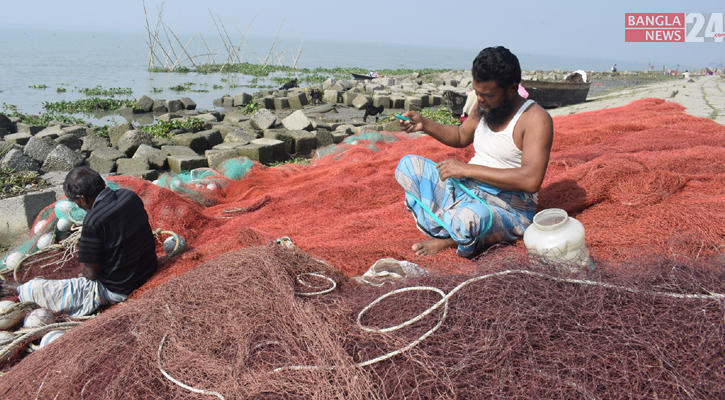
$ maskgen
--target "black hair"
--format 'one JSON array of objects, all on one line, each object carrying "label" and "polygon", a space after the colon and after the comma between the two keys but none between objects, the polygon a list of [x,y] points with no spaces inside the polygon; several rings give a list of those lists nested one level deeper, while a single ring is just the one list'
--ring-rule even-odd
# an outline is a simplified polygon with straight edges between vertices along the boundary
[{"label": "black hair", "polygon": [[87,199],[95,199],[102,190],[106,188],[106,183],[99,173],[86,166],[79,166],[70,171],[66,177],[63,186],[66,197],[70,199],[76,199],[82,195]]},{"label": "black hair", "polygon": [[489,47],[482,50],[473,61],[472,70],[471,70],[473,79],[478,82],[484,82],[494,80],[498,87],[505,89],[514,84],[519,84],[521,80],[521,70],[518,58],[506,48],[501,46]]}]

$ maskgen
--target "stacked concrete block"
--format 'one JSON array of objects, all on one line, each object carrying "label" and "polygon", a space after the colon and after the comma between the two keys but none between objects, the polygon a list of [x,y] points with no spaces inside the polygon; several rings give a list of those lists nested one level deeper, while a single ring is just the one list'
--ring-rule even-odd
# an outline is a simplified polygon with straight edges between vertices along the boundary
[{"label": "stacked concrete block", "polygon": [[203,154],[203,152],[209,148],[207,140],[205,137],[196,133],[183,133],[185,134],[176,135],[172,137],[172,141],[174,145],[186,147],[191,149],[197,154]]},{"label": "stacked concrete block", "polygon": [[207,161],[208,167],[216,170],[219,165],[225,161],[234,158],[239,157],[239,151],[235,148],[233,149],[214,149],[206,150],[205,155]]},{"label": "stacked concrete block", "polygon": [[246,145],[238,147],[238,152],[240,156],[245,156],[255,161],[266,164],[281,160],[285,158],[285,145],[283,141],[266,138],[260,138],[252,141]]},{"label": "stacked concrete block", "polygon": [[196,155],[196,154],[192,156],[173,155],[167,156],[167,161],[171,172],[179,174],[182,171],[188,171],[199,168],[203,168],[208,167],[207,157]]},{"label": "stacked concrete block", "polygon": [[125,154],[116,148],[108,147],[93,151],[87,161],[89,167],[101,174],[108,174],[116,171],[116,160],[125,157]]}]

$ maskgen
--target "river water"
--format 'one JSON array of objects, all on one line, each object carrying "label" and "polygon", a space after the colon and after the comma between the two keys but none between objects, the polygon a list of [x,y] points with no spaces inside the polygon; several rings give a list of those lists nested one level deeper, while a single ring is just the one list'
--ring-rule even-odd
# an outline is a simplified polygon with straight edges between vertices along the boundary
[{"label": "river water", "polygon": [[[145,31],[109,31],[82,29],[16,28],[0,27],[0,34],[0,103],[16,106],[19,112],[34,114],[43,112],[43,103],[86,98],[78,89],[86,88],[131,88],[133,99],[143,95],[159,99],[192,98],[200,109],[213,109],[213,99],[241,92],[253,93],[260,89],[244,87],[250,84],[252,77],[239,74],[157,73],[148,71],[150,54]],[[300,48],[297,66],[303,68],[361,67],[369,70],[405,68],[425,68],[467,70],[479,49],[471,49],[321,41],[284,39],[273,51],[280,56],[271,63],[292,66]],[[614,61],[621,70],[642,70],[646,67],[634,62],[591,59],[522,53],[517,55],[524,70],[577,69],[601,71],[608,70]],[[185,50],[199,62],[205,62],[203,54],[215,54],[217,63],[223,63],[227,53],[223,49],[223,41],[217,36],[207,35],[203,42],[198,35]],[[244,49],[243,61],[256,64],[270,52],[274,38],[249,37],[249,43]],[[84,120],[96,124],[125,122],[124,118],[117,115],[78,115]],[[189,82],[194,92],[174,92],[170,87]],[[258,84],[279,86],[268,79],[260,79]],[[185,46],[190,37],[179,38]],[[182,46],[177,43],[174,49],[180,53]],[[45,85],[46,89],[35,89],[34,85]],[[155,66],[162,66],[163,59],[155,62]],[[170,47],[166,42],[164,46],[169,51]]]}]

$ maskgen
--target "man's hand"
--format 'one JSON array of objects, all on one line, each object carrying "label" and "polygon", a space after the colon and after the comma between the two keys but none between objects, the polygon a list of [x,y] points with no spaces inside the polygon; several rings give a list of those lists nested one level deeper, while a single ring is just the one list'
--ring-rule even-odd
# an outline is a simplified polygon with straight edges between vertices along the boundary
[{"label": "man's hand", "polygon": [[410,133],[419,131],[423,131],[423,117],[419,113],[412,111],[408,111],[402,114],[402,115],[410,119],[412,121],[399,120],[400,127],[403,132]]},{"label": "man's hand", "polygon": [[441,181],[449,178],[455,178],[459,179],[463,178],[467,178],[466,171],[469,164],[453,159],[448,159],[440,162],[435,166],[438,170]]}]

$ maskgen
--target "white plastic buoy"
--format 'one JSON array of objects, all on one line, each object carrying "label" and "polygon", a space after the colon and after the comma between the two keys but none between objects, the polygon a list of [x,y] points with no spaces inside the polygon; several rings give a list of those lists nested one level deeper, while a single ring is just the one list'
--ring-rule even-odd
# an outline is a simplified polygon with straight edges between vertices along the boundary
[{"label": "white plastic buoy", "polygon": [[19,264],[21,260],[27,256],[27,255],[21,252],[16,251],[10,254],[6,257],[5,262],[4,261],[6,267],[11,270],[15,269]]},{"label": "white plastic buoy", "polygon": [[64,218],[60,218],[57,223],[57,229],[62,232],[66,232],[70,230],[73,224],[71,221]]},{"label": "white plastic buoy", "polygon": [[55,340],[61,336],[65,333],[65,331],[59,330],[53,330],[44,335],[40,343],[39,348],[43,348],[44,347]]},{"label": "white plastic buoy", "polygon": [[0,346],[8,344],[14,340],[14,336],[11,332],[7,331],[0,331]]},{"label": "white plastic buoy", "polygon": [[37,328],[51,324],[56,321],[56,316],[51,310],[43,308],[39,308],[32,311],[26,316],[23,325],[23,327],[28,329]]},{"label": "white plastic buoy", "polygon": [[48,221],[46,220],[42,220],[38,221],[33,228],[33,230],[34,234],[38,234],[44,230],[48,223]]},{"label": "white plastic buoy", "polygon": [[57,213],[59,212],[67,215],[73,207],[74,203],[73,203],[69,200],[61,200],[57,202],[55,206]]},{"label": "white plastic buoy", "polygon": [[176,236],[171,236],[164,241],[163,245],[163,249],[167,255],[171,255],[178,246],[179,246],[175,254],[178,254],[186,250],[186,244],[181,237],[177,238]]},{"label": "white plastic buoy", "polygon": [[211,183],[207,184],[206,188],[211,191],[217,190],[218,187],[217,186],[215,183]]},{"label": "white plastic buoy", "polygon": [[54,237],[54,233],[47,233],[45,234],[40,236],[37,241],[36,245],[38,249],[43,249],[49,246],[52,242]]},{"label": "white plastic buoy", "polygon": [[0,330],[6,330],[11,328],[18,324],[22,318],[22,311],[18,309],[10,313],[5,315],[8,310],[16,304],[15,302],[8,300],[0,301],[0,314],[4,314],[0,318]]}]

